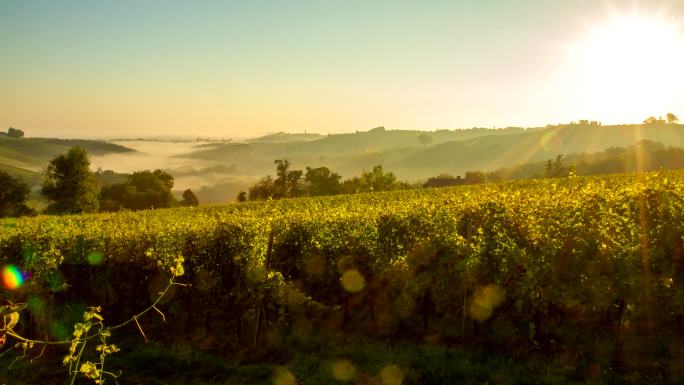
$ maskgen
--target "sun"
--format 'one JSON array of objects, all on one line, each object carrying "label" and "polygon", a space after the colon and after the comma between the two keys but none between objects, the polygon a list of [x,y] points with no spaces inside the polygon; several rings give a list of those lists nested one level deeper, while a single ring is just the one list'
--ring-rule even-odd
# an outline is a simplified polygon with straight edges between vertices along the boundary
[{"label": "sun", "polygon": [[571,59],[574,74],[573,81],[586,112],[607,121],[618,122],[633,121],[655,114],[662,114],[667,109],[682,101],[684,82],[684,35],[680,24],[660,16],[646,16],[635,13],[628,15],[613,15],[605,21],[588,28],[584,36],[573,46]]}]

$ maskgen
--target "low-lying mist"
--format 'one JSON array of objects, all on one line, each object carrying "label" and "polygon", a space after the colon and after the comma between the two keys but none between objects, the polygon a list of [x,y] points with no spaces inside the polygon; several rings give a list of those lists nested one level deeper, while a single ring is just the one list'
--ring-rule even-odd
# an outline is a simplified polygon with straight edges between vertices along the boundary
[{"label": "low-lying mist", "polygon": [[136,171],[160,169],[168,171],[175,178],[174,191],[181,191],[189,188],[194,191],[202,203],[216,203],[225,202],[234,198],[239,190],[244,189],[253,181],[254,177],[239,174],[235,164],[223,164],[196,158],[183,157],[197,150],[198,146],[209,144],[208,142],[175,142],[136,140],[127,140],[111,142],[136,150],[134,152],[90,157],[92,169],[110,170],[120,173],[131,173]]}]

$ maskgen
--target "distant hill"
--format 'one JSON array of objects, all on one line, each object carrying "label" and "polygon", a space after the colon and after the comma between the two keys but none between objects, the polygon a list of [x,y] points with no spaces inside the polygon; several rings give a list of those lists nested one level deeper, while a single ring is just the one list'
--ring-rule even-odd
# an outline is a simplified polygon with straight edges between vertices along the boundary
[{"label": "distant hill", "polygon": [[498,130],[480,128],[457,130],[420,131],[402,130],[387,130],[382,126],[368,131],[345,134],[330,135],[320,140],[303,143],[294,143],[285,150],[288,154],[315,155],[327,154],[332,156],[355,155],[410,148],[425,148],[429,146],[446,142],[470,139],[485,136],[496,135],[494,136],[522,133],[523,129],[513,128]]},{"label": "distant hill", "polygon": [[247,140],[247,142],[258,143],[285,143],[316,140],[325,136],[313,133],[311,134],[293,134],[281,132],[270,134],[263,136]]},{"label": "distant hill", "polygon": [[[505,169],[507,178],[524,178],[543,171],[543,163],[561,154],[566,154],[566,162],[576,159],[581,173],[579,154],[595,154],[610,148],[627,148],[643,140],[684,148],[684,125],[656,123],[652,124],[622,125],[572,124],[532,128],[517,128],[491,129],[481,128],[427,131],[389,130],[379,127],[368,131],[328,135],[275,133],[244,142],[218,142],[188,145],[178,152],[189,151],[175,156],[188,160],[187,165],[169,170],[183,188],[192,188],[204,202],[219,202],[233,199],[239,190],[243,190],[265,175],[275,173],[274,159],[288,159],[293,169],[325,166],[347,178],[356,176],[378,164],[393,172],[402,181],[417,182],[444,173],[461,176],[467,171],[497,172]],[[48,163],[55,155],[66,152],[72,145],[80,145],[94,155],[134,152],[127,147],[102,141],[35,138],[17,139],[0,136],[0,168],[34,183]],[[184,164],[184,159],[176,159],[180,162],[168,162]]]},{"label": "distant hill", "polygon": [[[577,175],[594,175],[644,171],[656,171],[660,169],[684,169],[684,148],[669,146],[648,140],[642,140],[633,145],[625,147],[612,147],[603,151],[591,153],[575,153],[562,156],[562,166],[567,169],[570,165],[574,166]],[[546,161],[529,163],[502,168],[492,172],[496,179],[521,179],[545,176],[548,160]],[[550,159],[553,163],[556,159]]]},{"label": "distant hill", "polygon": [[196,151],[183,156],[215,163],[235,164],[237,172],[244,176],[273,174],[275,159],[288,159],[294,168],[326,166],[346,177],[356,175],[379,164],[392,171],[402,180],[419,180],[442,173],[461,174],[469,170],[491,171],[504,167],[547,160],[561,154],[602,151],[610,147],[625,147],[644,139],[684,148],[684,126],[676,124],[626,125],[568,124],[535,128],[440,130],[431,132],[415,131],[387,130],[381,127],[369,131],[346,134],[329,135],[316,140],[296,141],[283,143],[261,142],[214,144],[197,147]]},{"label": "distant hill", "polygon": [[377,164],[386,163],[398,164],[404,157],[424,149],[428,149],[437,144],[486,136],[508,136],[526,132],[523,128],[511,128],[496,130],[480,128],[459,130],[416,131],[400,130],[386,130],[382,126],[369,131],[346,134],[335,134],[324,136],[316,140],[291,141],[279,143],[259,140],[246,143],[220,143],[197,146],[195,152],[182,156],[190,158],[235,165],[241,174],[254,174],[261,175],[273,171],[273,160],[284,158],[290,160],[294,167],[317,166],[326,166],[345,175],[354,175]]},{"label": "distant hill", "polygon": [[0,136],[0,168],[33,184],[40,180],[40,173],[56,155],[65,153],[72,147],[77,145],[83,147],[92,155],[102,155],[114,153],[123,153],[135,151],[126,147],[107,142],[91,140],[40,138],[14,138],[6,136]]},{"label": "distant hill", "polygon": [[630,125],[608,126],[568,125],[550,127],[509,136],[492,135],[461,141],[456,141],[440,144],[409,155],[395,164],[387,165],[398,173],[409,178],[419,178],[427,172],[437,173],[444,172],[459,175],[468,170],[492,171],[502,167],[508,167],[520,164],[543,161],[554,157],[559,154],[564,154],[601,151],[611,147],[626,147],[644,139],[684,148],[684,126],[675,124],[660,125]]}]

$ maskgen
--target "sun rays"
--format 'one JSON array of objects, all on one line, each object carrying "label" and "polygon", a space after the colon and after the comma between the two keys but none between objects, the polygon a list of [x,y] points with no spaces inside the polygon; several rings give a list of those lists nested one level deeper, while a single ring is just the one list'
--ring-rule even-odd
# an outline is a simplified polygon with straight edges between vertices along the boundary
[{"label": "sun rays", "polygon": [[580,98],[577,102],[585,107],[588,113],[605,121],[619,122],[636,121],[672,105],[682,93],[681,86],[684,82],[684,38],[681,23],[664,15],[648,15],[637,11],[627,14],[612,13],[608,18],[589,27],[581,38],[570,47],[570,70],[569,79],[574,85],[576,95]]}]

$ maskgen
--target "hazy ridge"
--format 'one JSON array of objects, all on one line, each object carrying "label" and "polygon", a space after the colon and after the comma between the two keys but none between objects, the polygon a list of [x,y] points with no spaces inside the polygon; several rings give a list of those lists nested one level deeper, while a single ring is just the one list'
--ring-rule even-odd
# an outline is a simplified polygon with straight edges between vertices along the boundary
[{"label": "hazy ridge", "polygon": [[145,140],[122,141],[117,143],[90,140],[33,138],[20,139],[0,138],[0,168],[35,184],[40,182],[40,172],[54,156],[75,145],[83,147],[90,153],[94,168],[111,169],[117,172],[126,173],[142,169],[163,168],[176,177],[176,189],[193,188],[202,202],[219,202],[233,199],[239,190],[243,190],[263,176],[274,173],[274,159],[288,159],[294,168],[317,167],[325,166],[347,178],[378,165],[394,172],[401,181],[417,182],[442,173],[457,175],[476,170],[489,172],[506,168],[500,175],[521,175],[530,176],[534,173],[519,170],[538,170],[541,163],[560,154],[596,153],[614,147],[629,147],[644,139],[674,147],[684,147],[684,126],[677,124],[624,125],[568,124],[535,128],[471,129],[424,131],[390,130],[380,127],[367,131],[331,135],[275,133],[241,142],[224,141],[216,142]]}]

